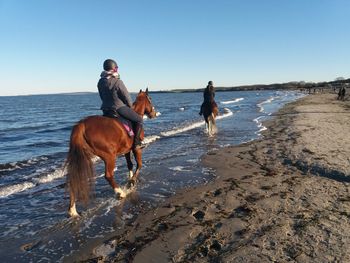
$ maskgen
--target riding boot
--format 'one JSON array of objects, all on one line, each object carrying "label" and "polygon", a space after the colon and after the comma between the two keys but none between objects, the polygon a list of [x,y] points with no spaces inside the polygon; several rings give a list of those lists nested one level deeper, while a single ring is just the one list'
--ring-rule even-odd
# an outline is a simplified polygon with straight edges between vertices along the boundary
[{"label": "riding boot", "polygon": [[203,113],[203,105],[202,103],[199,114],[200,115],[204,114]]},{"label": "riding boot", "polygon": [[138,123],[137,123],[135,124],[134,125],[134,133],[135,133],[134,137],[134,141],[133,148],[135,149],[139,148],[143,148],[145,146],[142,143],[140,136],[141,136],[142,128],[142,124]]}]

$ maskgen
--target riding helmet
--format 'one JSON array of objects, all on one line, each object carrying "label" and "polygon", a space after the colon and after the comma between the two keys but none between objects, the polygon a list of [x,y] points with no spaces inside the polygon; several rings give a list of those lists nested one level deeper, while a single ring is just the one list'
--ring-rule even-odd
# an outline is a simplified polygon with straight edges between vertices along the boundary
[{"label": "riding helmet", "polygon": [[104,70],[108,71],[113,69],[118,66],[117,65],[117,64],[114,60],[110,59],[106,59],[103,64],[103,66]]}]

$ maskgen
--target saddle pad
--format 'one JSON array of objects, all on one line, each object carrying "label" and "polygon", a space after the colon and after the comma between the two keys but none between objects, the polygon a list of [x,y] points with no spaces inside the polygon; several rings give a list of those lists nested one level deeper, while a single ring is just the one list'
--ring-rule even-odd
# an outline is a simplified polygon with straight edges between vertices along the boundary
[{"label": "saddle pad", "polygon": [[129,136],[130,137],[134,136],[134,133],[132,128],[132,124],[129,120],[125,119],[118,114],[117,112],[113,111],[104,111],[104,112],[103,116],[106,117],[113,118],[119,120],[127,132]]},{"label": "saddle pad", "polygon": [[129,136],[130,137],[134,136],[134,132],[133,131],[131,122],[121,117],[119,117],[118,120],[120,121],[127,132]]}]

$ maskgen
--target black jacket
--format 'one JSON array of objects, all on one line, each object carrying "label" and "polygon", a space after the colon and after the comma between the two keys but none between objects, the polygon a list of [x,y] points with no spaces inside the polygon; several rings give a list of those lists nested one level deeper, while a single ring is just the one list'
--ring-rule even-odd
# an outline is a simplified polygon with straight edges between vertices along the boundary
[{"label": "black jacket", "polygon": [[204,100],[204,102],[212,102],[210,101],[214,100],[215,94],[215,89],[212,85],[208,85],[205,89],[203,94]]}]

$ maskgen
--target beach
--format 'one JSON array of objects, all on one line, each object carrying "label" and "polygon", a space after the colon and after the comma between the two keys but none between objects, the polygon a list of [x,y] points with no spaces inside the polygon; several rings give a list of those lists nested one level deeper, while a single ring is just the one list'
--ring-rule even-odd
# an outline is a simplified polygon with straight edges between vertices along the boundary
[{"label": "beach", "polygon": [[349,101],[342,102],[335,99],[336,95],[327,93],[310,95],[285,106],[265,124],[267,128],[261,139],[240,145],[210,151],[202,157],[202,164],[211,169],[216,179],[204,185],[181,190],[154,209],[142,214],[125,226],[122,232],[109,237],[89,251],[75,255],[75,260],[90,260],[116,262],[298,262],[350,262],[350,231],[349,227],[350,213],[350,135],[350,106]]}]

